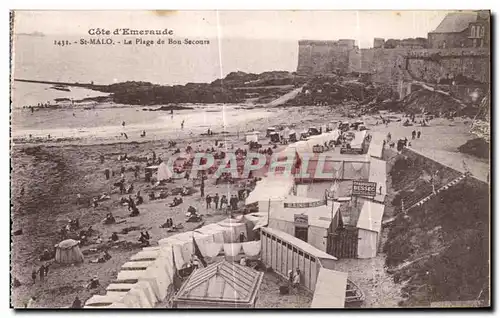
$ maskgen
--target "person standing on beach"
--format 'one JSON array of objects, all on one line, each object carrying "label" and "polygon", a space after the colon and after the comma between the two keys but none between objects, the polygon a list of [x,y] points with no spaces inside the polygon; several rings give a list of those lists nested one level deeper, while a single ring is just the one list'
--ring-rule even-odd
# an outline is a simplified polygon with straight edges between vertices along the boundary
[{"label": "person standing on beach", "polygon": [[125,127],[126,124],[124,120],[122,123],[123,128],[124,127]]},{"label": "person standing on beach", "polygon": [[37,271],[34,267],[32,270],[31,278],[32,277],[33,284],[37,283],[36,282],[37,275]]},{"label": "person standing on beach", "polygon": [[421,135],[421,131],[418,131],[417,134],[417,139],[419,139]]},{"label": "person standing on beach", "polygon": [[110,175],[110,171],[107,167],[107,169],[105,169],[104,173],[107,181],[108,180],[109,180]]},{"label": "person standing on beach", "polygon": [[215,209],[218,210],[219,200],[219,196],[217,192],[213,199],[215,205]]},{"label": "person standing on beach", "polygon": [[45,273],[45,268],[43,264],[42,264],[39,269],[38,271],[40,278],[41,283],[45,282],[44,281]]},{"label": "person standing on beach", "polygon": [[207,195],[206,198],[206,209],[209,209],[211,207],[212,197],[209,195]]},{"label": "person standing on beach", "polygon": [[184,121],[185,123],[184,119],[181,123],[181,129],[185,128],[184,127]]}]

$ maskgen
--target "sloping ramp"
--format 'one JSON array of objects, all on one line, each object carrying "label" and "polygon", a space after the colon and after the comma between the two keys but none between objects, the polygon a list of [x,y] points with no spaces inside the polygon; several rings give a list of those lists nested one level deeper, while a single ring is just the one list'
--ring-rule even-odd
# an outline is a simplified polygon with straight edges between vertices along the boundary
[{"label": "sloping ramp", "polygon": [[272,107],[281,105],[294,98],[302,91],[303,87],[302,86],[300,87],[295,89],[283,95],[267,104],[266,107]]}]

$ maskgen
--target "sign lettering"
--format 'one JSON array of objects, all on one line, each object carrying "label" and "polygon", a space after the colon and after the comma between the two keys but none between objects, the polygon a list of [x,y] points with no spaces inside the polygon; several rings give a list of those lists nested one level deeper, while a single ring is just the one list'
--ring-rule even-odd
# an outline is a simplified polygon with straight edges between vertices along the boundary
[{"label": "sign lettering", "polygon": [[376,189],[377,185],[376,182],[359,181],[355,180],[356,181],[353,181],[352,191],[352,195],[376,196]]}]

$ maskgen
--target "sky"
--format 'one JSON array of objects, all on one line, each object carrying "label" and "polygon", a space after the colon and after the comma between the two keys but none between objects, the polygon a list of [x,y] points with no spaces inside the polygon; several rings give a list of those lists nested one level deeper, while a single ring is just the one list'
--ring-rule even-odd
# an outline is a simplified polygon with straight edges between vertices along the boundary
[{"label": "sky", "polygon": [[175,37],[232,38],[267,39],[297,41],[303,39],[326,40],[335,40],[343,38],[355,39],[360,47],[371,47],[375,37],[400,39],[414,37],[427,37],[427,33],[435,29],[449,11],[291,11],[286,11],[16,11],[14,33],[31,33],[37,31],[49,35],[86,35],[89,28],[104,28],[112,31],[117,28],[150,29],[173,29]]}]

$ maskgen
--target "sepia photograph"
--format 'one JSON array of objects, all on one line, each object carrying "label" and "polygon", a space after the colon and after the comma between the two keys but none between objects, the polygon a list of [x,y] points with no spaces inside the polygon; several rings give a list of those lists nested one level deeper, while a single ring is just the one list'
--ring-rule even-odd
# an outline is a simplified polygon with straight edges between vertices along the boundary
[{"label": "sepia photograph", "polygon": [[491,100],[491,10],[355,10],[193,11],[145,10],[113,11],[11,10],[10,18],[10,307],[16,309],[234,309],[332,309],[491,308],[490,118]]}]

